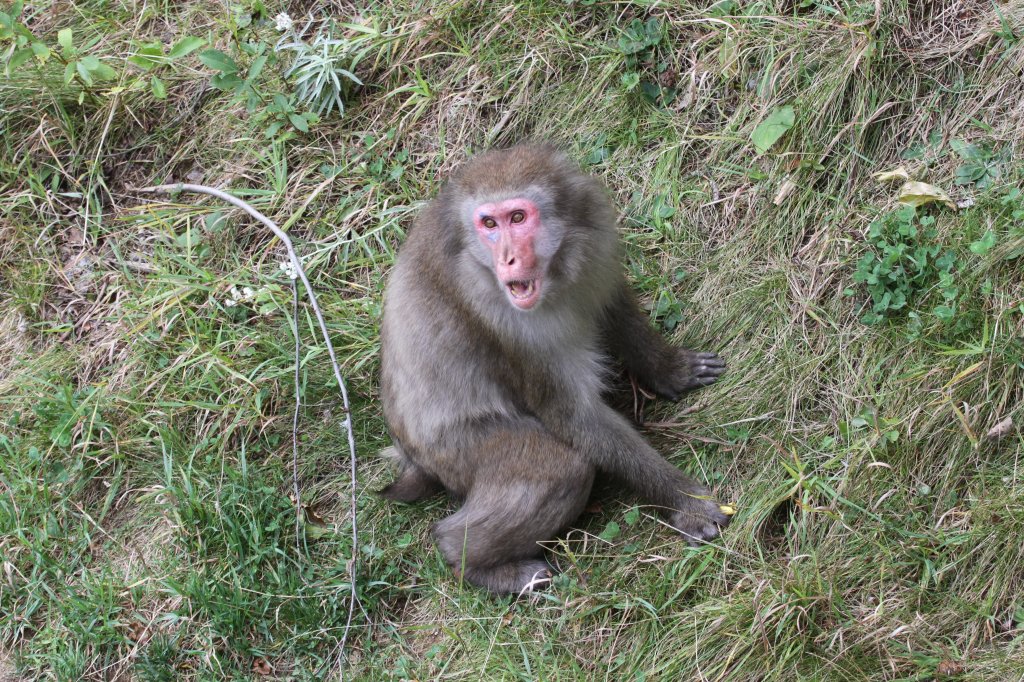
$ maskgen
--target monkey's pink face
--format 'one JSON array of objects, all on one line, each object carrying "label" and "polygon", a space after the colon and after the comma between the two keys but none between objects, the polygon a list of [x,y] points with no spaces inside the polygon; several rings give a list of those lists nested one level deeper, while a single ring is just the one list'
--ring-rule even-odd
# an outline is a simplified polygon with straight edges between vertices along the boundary
[{"label": "monkey's pink face", "polygon": [[482,243],[490,250],[497,279],[502,284],[511,303],[519,309],[528,310],[535,306],[540,299],[542,283],[542,269],[538,264],[535,242],[542,232],[540,213],[536,204],[529,199],[518,197],[497,202],[479,204],[473,211],[474,226]]}]

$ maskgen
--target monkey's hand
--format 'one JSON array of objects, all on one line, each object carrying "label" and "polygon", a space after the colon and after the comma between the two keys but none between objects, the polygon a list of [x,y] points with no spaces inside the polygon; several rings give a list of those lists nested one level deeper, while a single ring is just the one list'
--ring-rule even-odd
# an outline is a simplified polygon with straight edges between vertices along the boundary
[{"label": "monkey's hand", "polygon": [[725,361],[713,352],[698,352],[677,348],[673,361],[665,372],[654,374],[646,378],[651,385],[645,386],[661,397],[677,401],[684,392],[714,383],[725,370]]},{"label": "monkey's hand", "polygon": [[703,491],[707,494],[687,494],[682,500],[677,509],[671,511],[668,515],[668,519],[671,526],[681,533],[690,545],[696,546],[719,535],[721,530],[728,525],[732,518],[711,496],[710,491]]}]

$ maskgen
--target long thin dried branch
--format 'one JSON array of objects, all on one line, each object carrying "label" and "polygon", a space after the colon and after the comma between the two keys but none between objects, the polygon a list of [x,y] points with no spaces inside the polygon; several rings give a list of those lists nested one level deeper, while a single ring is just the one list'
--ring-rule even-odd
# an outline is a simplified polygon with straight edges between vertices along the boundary
[{"label": "long thin dried branch", "polygon": [[[352,555],[348,563],[348,570],[351,592],[347,620],[338,648],[343,652],[351,626],[358,598],[356,591],[356,558],[359,546],[356,512],[356,460],[355,443],[349,399],[346,384],[341,374],[334,347],[331,341],[323,314],[313,289],[299,259],[289,236],[272,221],[246,202],[223,191],[203,185],[181,183],[145,187],[132,190],[138,192],[171,194],[182,192],[192,192],[213,196],[241,209],[270,229],[286,248],[292,267],[302,282],[318,322],[324,343],[327,349],[334,374],[341,393],[344,413],[344,427],[348,440],[350,459],[350,503]],[[298,398],[298,373],[299,353],[296,345],[296,417],[293,421],[293,431],[297,428]],[[302,514],[301,502],[296,491],[297,513]],[[296,341],[298,345],[298,321],[296,315],[295,326]],[[297,436],[293,433],[293,443]]]}]

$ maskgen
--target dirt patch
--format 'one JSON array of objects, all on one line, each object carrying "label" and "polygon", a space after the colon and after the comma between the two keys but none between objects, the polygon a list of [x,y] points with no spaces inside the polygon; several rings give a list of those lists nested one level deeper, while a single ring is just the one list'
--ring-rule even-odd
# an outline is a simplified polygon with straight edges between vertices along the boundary
[{"label": "dirt patch", "polygon": [[11,655],[4,651],[0,651],[0,682],[18,682],[22,679],[16,672]]}]

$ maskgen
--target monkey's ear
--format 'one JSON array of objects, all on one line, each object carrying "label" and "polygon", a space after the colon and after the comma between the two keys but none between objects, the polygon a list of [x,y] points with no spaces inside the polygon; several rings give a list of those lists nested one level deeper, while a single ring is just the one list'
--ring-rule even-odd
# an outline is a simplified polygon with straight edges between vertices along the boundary
[{"label": "monkey's ear", "polygon": [[[447,262],[458,257],[464,249],[465,228],[461,214],[454,202],[450,201],[447,190],[427,208],[429,212],[424,212],[416,222],[433,222],[444,226],[439,232],[440,249]],[[443,207],[443,210],[435,210],[436,207]]]}]

